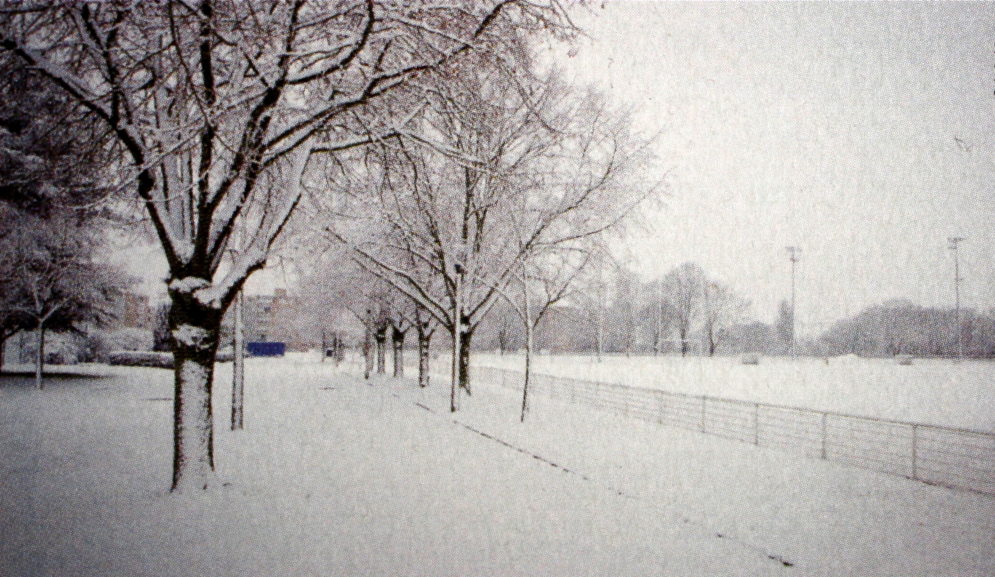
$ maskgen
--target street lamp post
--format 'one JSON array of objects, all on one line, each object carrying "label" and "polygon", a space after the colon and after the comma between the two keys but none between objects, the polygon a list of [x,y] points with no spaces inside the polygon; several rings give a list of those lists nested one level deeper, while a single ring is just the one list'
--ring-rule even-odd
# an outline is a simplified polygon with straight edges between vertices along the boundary
[{"label": "street lamp post", "polygon": [[789,260],[791,263],[791,332],[790,353],[792,357],[796,357],[796,283],[795,279],[796,265],[799,259],[799,255],[801,252],[801,248],[796,246],[788,246],[786,249],[789,255]]},{"label": "street lamp post", "polygon": [[966,239],[963,237],[948,237],[948,249],[952,250],[954,256],[955,272],[954,278],[955,292],[955,329],[956,333],[958,350],[957,355],[958,360],[963,359],[963,333],[961,320],[959,287],[962,280],[959,270],[959,243]]}]

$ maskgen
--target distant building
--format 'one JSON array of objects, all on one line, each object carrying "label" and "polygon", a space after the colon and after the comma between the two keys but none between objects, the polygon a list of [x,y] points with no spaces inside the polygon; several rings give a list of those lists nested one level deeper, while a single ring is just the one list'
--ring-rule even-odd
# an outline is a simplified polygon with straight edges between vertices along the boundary
[{"label": "distant building", "polygon": [[156,323],[156,316],[148,296],[131,292],[123,292],[120,299],[115,302],[114,319],[108,328],[112,329],[129,328],[137,328],[153,330]]},{"label": "distant building", "polygon": [[[304,312],[299,299],[289,295],[285,289],[276,289],[273,295],[247,295],[244,299],[244,312],[243,317],[245,342],[283,342],[289,351],[305,351],[314,345],[301,329],[301,319]],[[231,313],[233,307],[228,310]]]}]

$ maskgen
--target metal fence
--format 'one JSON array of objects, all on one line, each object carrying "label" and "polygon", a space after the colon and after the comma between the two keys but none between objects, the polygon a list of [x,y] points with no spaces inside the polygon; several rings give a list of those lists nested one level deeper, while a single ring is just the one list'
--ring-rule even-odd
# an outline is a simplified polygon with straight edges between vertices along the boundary
[{"label": "metal fence", "polygon": [[[872,418],[801,408],[685,394],[538,374],[530,377],[530,393],[588,406],[626,416],[786,451],[904,477],[931,484],[995,495],[995,434],[986,432]],[[474,366],[474,376],[502,386],[521,390],[523,376],[521,372]]]}]

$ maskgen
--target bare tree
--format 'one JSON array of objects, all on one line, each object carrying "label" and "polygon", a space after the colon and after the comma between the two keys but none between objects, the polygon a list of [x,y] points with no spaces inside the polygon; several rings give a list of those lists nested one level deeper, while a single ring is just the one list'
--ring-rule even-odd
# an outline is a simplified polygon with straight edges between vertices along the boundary
[{"label": "bare tree", "polygon": [[[354,112],[424,73],[483,47],[493,48],[520,27],[539,28],[560,23],[562,15],[550,6],[525,0],[452,3],[309,2],[217,1],[192,2],[41,3],[26,10],[9,1],[0,15],[0,46],[64,91],[112,134],[121,158],[120,190],[132,188],[146,210],[169,266],[170,325],[175,361],[173,490],[208,487],[214,467],[211,386],[222,315],[249,275],[264,265],[269,252],[302,198],[302,178],[315,155],[334,155],[400,129],[405,113],[382,116],[354,131]],[[235,263],[225,271],[218,270],[233,231],[241,220],[252,234]]]},{"label": "bare tree", "polygon": [[665,279],[662,277],[646,285],[644,293],[645,297],[642,309],[642,317],[645,321],[645,327],[649,329],[651,346],[654,356],[659,356],[664,350],[664,345],[666,341],[666,336],[670,330],[675,317],[674,308],[667,296]]},{"label": "bare tree", "polygon": [[[369,158],[360,175],[342,174],[340,187],[350,198],[348,207],[339,206],[336,215],[349,214],[333,222],[329,229],[333,239],[351,248],[364,266],[414,300],[449,332],[455,345],[451,410],[457,410],[458,387],[470,392],[468,365],[473,333],[530,255],[603,233],[619,225],[655,187],[643,183],[647,144],[633,135],[627,118],[616,113],[596,92],[574,93],[552,75],[541,79],[513,76],[504,70],[480,67],[461,71],[461,75],[426,84],[430,103],[418,121],[420,132],[405,132],[396,147],[384,146],[380,158]],[[368,186],[371,177],[377,178],[377,186]]]},{"label": "bare tree", "polygon": [[579,290],[573,300],[581,323],[589,330],[591,338],[590,342],[597,361],[601,362],[605,350],[606,338],[606,326],[608,314],[608,303],[611,297],[611,286],[609,280],[610,271],[616,267],[607,251],[599,251],[592,254],[589,265],[580,275],[577,281],[583,288]]},{"label": "bare tree", "polygon": [[674,309],[678,336],[681,342],[681,356],[686,356],[689,351],[690,337],[699,321],[702,309],[702,304],[705,276],[701,268],[696,264],[690,262],[682,264],[667,274],[664,280],[666,292]]},{"label": "bare tree", "polygon": [[384,300],[383,295],[380,295],[369,305],[371,313],[370,318],[372,321],[372,333],[375,345],[376,373],[380,375],[386,375],[386,346],[387,336],[390,328],[389,303]]},{"label": "bare tree", "polygon": [[525,330],[525,357],[520,422],[524,422],[529,406],[529,387],[531,375],[531,361],[534,350],[534,331],[550,309],[569,295],[579,273],[586,267],[591,253],[584,245],[566,246],[522,261],[521,273],[515,276],[520,284],[520,301],[503,289],[501,293],[519,316]]},{"label": "bare tree", "polygon": [[721,341],[728,336],[729,328],[743,321],[750,304],[747,300],[738,295],[730,288],[716,281],[706,281],[703,291],[702,316],[704,333],[709,356],[713,356]]},{"label": "bare tree", "polygon": [[393,364],[393,377],[398,378],[404,377],[404,346],[407,333],[416,323],[416,307],[405,296],[394,291],[397,297],[392,300],[388,317],[391,330],[391,337]]},{"label": "bare tree", "polygon": [[419,367],[418,378],[419,386],[423,388],[428,386],[430,381],[430,352],[431,340],[436,328],[436,323],[433,317],[427,312],[419,306],[415,306],[415,325],[418,342],[418,349]]},{"label": "bare tree", "polygon": [[611,278],[613,289],[609,309],[611,332],[609,336],[611,350],[624,353],[627,357],[631,354],[637,345],[639,303],[642,297],[641,290],[641,284],[634,272],[623,266],[618,266]]},{"label": "bare tree", "polygon": [[[789,350],[795,338],[794,329],[794,313],[790,301],[783,300],[779,302],[778,315],[775,325],[777,335],[784,346],[784,350]],[[852,339],[849,339],[852,346]]]}]

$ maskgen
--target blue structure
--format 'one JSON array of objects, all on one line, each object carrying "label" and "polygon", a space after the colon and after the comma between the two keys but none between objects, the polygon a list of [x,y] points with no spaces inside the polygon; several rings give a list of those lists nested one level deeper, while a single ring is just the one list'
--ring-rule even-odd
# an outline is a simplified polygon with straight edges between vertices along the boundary
[{"label": "blue structure", "polygon": [[284,356],[286,349],[286,344],[283,342],[248,342],[246,346],[249,356],[278,357]]}]

